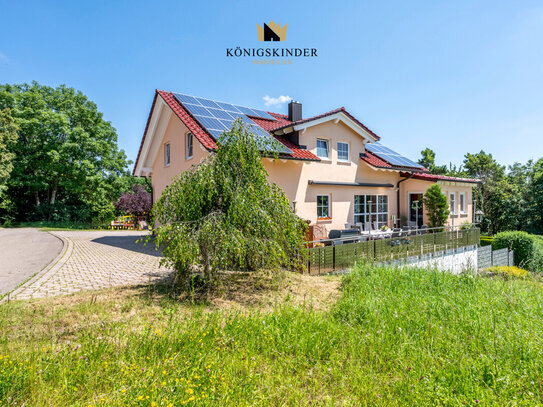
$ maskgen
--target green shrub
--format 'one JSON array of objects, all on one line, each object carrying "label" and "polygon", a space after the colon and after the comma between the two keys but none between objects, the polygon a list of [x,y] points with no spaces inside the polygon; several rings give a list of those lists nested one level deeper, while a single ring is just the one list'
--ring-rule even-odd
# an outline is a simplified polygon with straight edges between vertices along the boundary
[{"label": "green shrub", "polygon": [[496,250],[504,248],[508,248],[514,251],[514,259],[515,265],[533,271],[543,271],[543,241],[539,236],[528,234],[527,232],[519,231],[511,231],[507,232],[502,232],[495,235],[492,244],[493,249]]},{"label": "green shrub", "polygon": [[485,246],[492,245],[492,243],[494,239],[492,236],[480,236],[480,244],[481,246]]},{"label": "green shrub", "polygon": [[428,188],[424,194],[423,199],[424,206],[427,212],[430,228],[438,228],[444,226],[448,219],[450,213],[447,198],[444,193],[443,193],[439,184],[434,184]]}]

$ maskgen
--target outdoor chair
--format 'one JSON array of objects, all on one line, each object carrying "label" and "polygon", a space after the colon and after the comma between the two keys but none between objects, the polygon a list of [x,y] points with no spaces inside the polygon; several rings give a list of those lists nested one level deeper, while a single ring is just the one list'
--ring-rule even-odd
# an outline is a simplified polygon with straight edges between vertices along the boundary
[{"label": "outdoor chair", "polygon": [[391,239],[392,238],[399,238],[401,235],[401,229],[399,228],[394,228],[392,231]]},{"label": "outdoor chair", "polygon": [[368,221],[364,222],[364,231],[370,232],[372,231],[371,222],[366,222]]},{"label": "outdoor chair", "polygon": [[375,231],[378,231],[380,229],[378,223],[378,221],[373,221],[373,227]]},{"label": "outdoor chair", "polygon": [[420,229],[420,234],[426,234],[428,231],[428,226],[426,225],[422,225]]}]

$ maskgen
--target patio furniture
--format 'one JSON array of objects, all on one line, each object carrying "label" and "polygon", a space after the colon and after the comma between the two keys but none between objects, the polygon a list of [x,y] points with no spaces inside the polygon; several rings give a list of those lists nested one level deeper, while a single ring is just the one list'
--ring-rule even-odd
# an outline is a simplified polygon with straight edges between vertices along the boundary
[{"label": "patio furniture", "polygon": [[376,231],[380,229],[378,223],[378,221],[373,221],[373,227],[375,231],[376,229]]},{"label": "patio furniture", "polygon": [[365,222],[364,223],[364,231],[369,232],[371,232],[373,230],[371,224],[372,223],[367,221]]},{"label": "patio furniture", "polygon": [[426,234],[428,231],[428,226],[426,225],[422,225],[420,229],[419,228],[420,234]]},{"label": "patio furniture", "polygon": [[[331,230],[328,237],[329,237],[331,245],[338,245],[350,243],[354,243],[359,241],[359,233],[358,229],[346,229],[344,230]],[[340,239],[347,238],[352,237],[354,238],[351,240],[333,240],[336,239]]]},{"label": "patio furniture", "polygon": [[401,229],[399,228],[394,228],[393,230],[392,228],[392,233],[391,237],[394,238],[399,238],[401,235]]}]

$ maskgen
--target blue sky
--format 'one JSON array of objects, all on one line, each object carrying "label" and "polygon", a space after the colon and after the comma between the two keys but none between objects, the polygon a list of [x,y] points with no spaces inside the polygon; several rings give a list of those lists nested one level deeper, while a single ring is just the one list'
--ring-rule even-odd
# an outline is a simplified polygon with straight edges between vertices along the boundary
[{"label": "blue sky", "polygon": [[[514,2],[481,1],[375,2],[314,1],[234,2],[217,1],[183,2],[102,1],[86,2],[0,1],[2,20],[0,27],[0,83],[20,83],[34,80],[52,86],[64,84],[81,90],[94,102],[118,131],[120,145],[131,160],[135,159],[156,87],[266,109],[263,97],[289,96],[303,103],[304,117],[343,106],[379,135],[383,143],[411,158],[418,159],[420,150],[428,146],[435,150],[440,163],[461,163],[465,153],[484,149],[505,164],[543,157],[543,3],[534,1]],[[226,58],[226,47],[258,47],[256,24],[271,21],[288,24],[287,40],[280,46],[318,48],[318,58],[303,60],[295,59],[290,66],[255,66],[246,58]],[[286,104],[266,108],[286,114]]]}]

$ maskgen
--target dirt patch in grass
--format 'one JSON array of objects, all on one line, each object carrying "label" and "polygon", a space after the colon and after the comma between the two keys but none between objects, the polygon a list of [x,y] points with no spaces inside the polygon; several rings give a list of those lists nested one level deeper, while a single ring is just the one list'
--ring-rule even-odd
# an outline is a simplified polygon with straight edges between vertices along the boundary
[{"label": "dirt patch in grass", "polygon": [[7,303],[0,305],[0,311],[4,314],[0,321],[0,326],[12,340],[44,336],[58,340],[69,339],[82,327],[97,326],[104,324],[129,323],[135,327],[142,327],[149,324],[160,325],[171,312],[189,315],[193,312],[232,311],[247,311],[256,310],[269,313],[275,308],[287,304],[323,311],[335,303],[339,295],[340,277],[303,275],[296,273],[286,272],[279,276],[261,273],[228,273],[222,286],[203,296],[190,296],[178,292],[170,285],[150,285],[119,287],[92,291],[87,291],[65,296]]},{"label": "dirt patch in grass", "polygon": [[257,307],[264,311],[270,311],[275,307],[287,303],[308,307],[318,310],[325,310],[335,303],[338,297],[341,278],[337,276],[312,276],[295,273],[284,273],[280,275],[273,275],[262,273],[229,273],[224,280],[225,284],[208,296],[209,303],[215,307],[225,309],[235,308],[244,309]]}]

